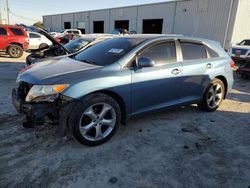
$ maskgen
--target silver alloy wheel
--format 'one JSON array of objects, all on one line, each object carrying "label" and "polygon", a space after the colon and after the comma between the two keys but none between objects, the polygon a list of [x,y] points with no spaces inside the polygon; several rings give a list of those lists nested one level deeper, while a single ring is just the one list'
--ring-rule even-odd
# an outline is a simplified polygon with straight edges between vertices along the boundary
[{"label": "silver alloy wheel", "polygon": [[98,141],[103,139],[109,135],[112,131],[116,123],[116,114],[114,108],[110,105],[106,103],[100,103],[90,106],[82,115],[79,124],[79,129],[82,136],[86,139],[90,141]]},{"label": "silver alloy wheel", "polygon": [[10,53],[15,57],[17,57],[20,53],[20,49],[17,47],[12,47]]},{"label": "silver alloy wheel", "polygon": [[214,83],[209,90],[207,99],[207,103],[210,108],[214,108],[218,106],[222,100],[223,96],[223,87],[218,83]]}]

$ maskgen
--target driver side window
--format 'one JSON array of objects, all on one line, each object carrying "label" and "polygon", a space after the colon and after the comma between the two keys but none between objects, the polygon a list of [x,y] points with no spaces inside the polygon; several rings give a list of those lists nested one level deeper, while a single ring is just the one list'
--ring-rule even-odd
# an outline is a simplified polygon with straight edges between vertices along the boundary
[{"label": "driver side window", "polygon": [[155,65],[162,65],[166,64],[175,63],[176,61],[176,49],[174,41],[172,42],[168,42],[157,44],[148,48],[141,53],[143,54],[140,54],[139,58],[142,57],[146,57],[154,61],[155,63]]}]

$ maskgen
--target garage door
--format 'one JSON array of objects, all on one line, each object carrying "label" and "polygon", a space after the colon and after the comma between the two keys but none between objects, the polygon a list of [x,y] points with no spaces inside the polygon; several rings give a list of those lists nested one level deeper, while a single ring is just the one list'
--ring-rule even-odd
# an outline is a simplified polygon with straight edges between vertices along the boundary
[{"label": "garage door", "polygon": [[147,19],[143,20],[143,33],[146,34],[161,34],[162,32],[163,23],[163,19]]}]

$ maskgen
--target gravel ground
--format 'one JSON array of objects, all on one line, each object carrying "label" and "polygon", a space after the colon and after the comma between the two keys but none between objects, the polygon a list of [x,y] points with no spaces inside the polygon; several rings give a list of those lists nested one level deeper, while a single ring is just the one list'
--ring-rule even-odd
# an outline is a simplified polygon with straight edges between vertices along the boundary
[{"label": "gravel ground", "polygon": [[80,145],[71,140],[63,139],[59,137],[57,125],[47,125],[39,127],[38,130],[31,129],[27,130],[22,127],[23,117],[15,112],[10,101],[11,90],[15,85],[15,79],[18,72],[24,65],[23,63],[25,58],[13,61],[12,59],[1,57],[0,62],[0,161],[0,187],[90,187],[125,187],[139,187],[143,188],[154,187],[223,187],[248,188],[250,185],[250,80],[244,80],[236,76],[234,88],[217,112],[205,113],[200,111],[194,106],[181,107],[171,110],[167,110],[136,118],[129,121],[127,126],[121,126],[117,133],[109,142],[97,147],[88,147]]}]

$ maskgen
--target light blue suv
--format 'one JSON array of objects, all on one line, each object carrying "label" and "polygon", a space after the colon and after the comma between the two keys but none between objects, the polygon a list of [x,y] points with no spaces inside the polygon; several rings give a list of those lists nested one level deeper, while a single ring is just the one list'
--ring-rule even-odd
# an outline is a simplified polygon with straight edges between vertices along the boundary
[{"label": "light blue suv", "polygon": [[211,112],[217,109],[233,84],[233,69],[234,63],[224,50],[220,47],[219,43],[209,40],[173,35],[132,35],[107,40],[89,48],[73,58],[63,58],[56,60],[50,60],[34,65],[17,77],[19,85],[12,93],[13,103],[17,110],[27,116],[27,121],[23,125],[27,127],[32,127],[38,124],[42,124],[45,116],[55,120],[59,120],[59,126],[62,134],[69,132],[78,142],[88,145],[97,145],[103,143],[113,136],[120,123],[125,123],[130,117],[149,111],[181,105],[197,104],[203,110]]}]

